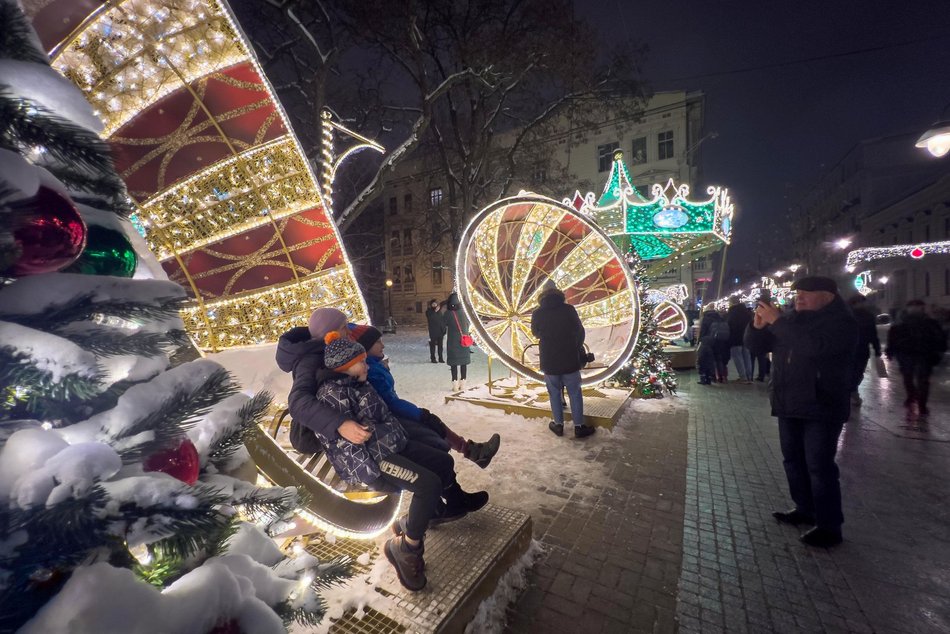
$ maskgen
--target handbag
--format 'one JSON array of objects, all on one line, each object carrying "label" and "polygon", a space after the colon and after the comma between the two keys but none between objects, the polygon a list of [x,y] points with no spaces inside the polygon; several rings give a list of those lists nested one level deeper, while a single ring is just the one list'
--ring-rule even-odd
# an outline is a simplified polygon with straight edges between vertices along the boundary
[{"label": "handbag", "polygon": [[883,358],[879,356],[875,356],[875,367],[878,377],[883,378],[887,378],[888,376],[887,369]]},{"label": "handbag", "polygon": [[457,316],[457,311],[452,311],[458,328],[460,333],[460,345],[466,348],[471,347],[474,343],[473,338],[468,334],[463,333]]}]

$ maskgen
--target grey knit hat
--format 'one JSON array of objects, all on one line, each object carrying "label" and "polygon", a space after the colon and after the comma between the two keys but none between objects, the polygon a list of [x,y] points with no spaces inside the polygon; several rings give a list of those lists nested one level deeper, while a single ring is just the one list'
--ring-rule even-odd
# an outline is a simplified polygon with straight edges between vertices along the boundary
[{"label": "grey knit hat", "polygon": [[359,361],[366,358],[366,351],[363,346],[347,337],[341,337],[337,331],[331,331],[325,335],[324,364],[328,369],[342,372]]}]

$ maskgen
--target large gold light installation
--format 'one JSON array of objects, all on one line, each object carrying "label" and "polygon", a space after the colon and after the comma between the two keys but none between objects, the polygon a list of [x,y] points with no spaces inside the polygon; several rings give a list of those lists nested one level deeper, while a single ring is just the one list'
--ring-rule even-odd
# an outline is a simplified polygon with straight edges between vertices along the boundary
[{"label": "large gold light installation", "polygon": [[539,365],[537,341],[530,332],[531,313],[537,308],[543,284],[550,279],[565,293],[566,300],[576,308],[586,331],[586,344],[596,357],[595,363],[582,370],[582,382],[586,385],[602,381],[617,371],[630,356],[639,333],[639,306],[634,281],[616,246],[598,227],[566,206],[551,199],[531,194],[494,202],[475,217],[464,233],[457,256],[459,296],[480,340],[511,369],[523,376],[543,380]]},{"label": "large gold light installation", "polygon": [[111,143],[118,168],[138,208],[136,217],[149,245],[171,278],[190,288],[194,303],[182,315],[199,347],[210,350],[275,340],[288,326],[300,325],[315,308],[328,305],[340,308],[355,320],[365,320],[367,311],[315,175],[271,87],[224,0],[129,0],[106,2],[59,0],[27,0],[26,6],[56,68],[81,88],[105,125],[102,135]]}]

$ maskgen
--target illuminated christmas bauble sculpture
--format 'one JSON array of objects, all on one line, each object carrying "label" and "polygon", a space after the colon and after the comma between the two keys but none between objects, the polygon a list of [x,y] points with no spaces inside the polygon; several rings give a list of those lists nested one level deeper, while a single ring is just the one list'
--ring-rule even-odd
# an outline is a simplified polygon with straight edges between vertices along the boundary
[{"label": "illuminated christmas bauble sculpture", "polygon": [[635,282],[617,247],[601,229],[569,206],[539,195],[525,194],[517,197],[500,200],[482,210],[472,221],[463,235],[456,261],[459,296],[480,341],[498,358],[517,374],[542,381],[537,342],[530,330],[531,314],[539,305],[538,299],[545,281],[552,280],[577,310],[586,331],[586,345],[596,360],[581,372],[583,384],[589,385],[609,378],[627,361],[635,345],[639,330],[639,304]]}]

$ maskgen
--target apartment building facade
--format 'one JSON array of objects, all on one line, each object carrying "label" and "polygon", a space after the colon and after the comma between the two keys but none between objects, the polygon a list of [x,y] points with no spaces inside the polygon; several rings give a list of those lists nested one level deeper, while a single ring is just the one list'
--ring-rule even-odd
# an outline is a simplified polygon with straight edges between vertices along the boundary
[{"label": "apartment building facade", "polygon": [[[703,197],[701,152],[703,143],[716,135],[704,132],[704,94],[676,91],[655,94],[647,103],[641,116],[634,118],[618,118],[587,129],[572,129],[568,123],[560,127],[552,134],[535,142],[530,153],[545,158],[544,163],[525,165],[523,178],[509,190],[512,195],[524,190],[536,192],[559,200],[572,197],[575,191],[592,192],[597,196],[603,191],[615,152],[622,149],[634,184],[646,192],[653,183],[664,184],[672,178],[678,183],[689,183],[698,199]],[[448,203],[446,181],[438,169],[426,169],[424,161],[414,160],[403,164],[398,173],[383,184],[384,232],[386,239],[385,270],[390,281],[385,302],[397,324],[424,323],[424,313],[429,300],[446,298],[455,286],[454,269],[455,255],[450,238],[434,239],[445,228],[435,219]],[[708,255],[670,268],[653,282],[654,288],[681,283],[687,286],[691,298],[701,297],[714,279],[713,258]],[[466,218],[472,217],[478,209],[466,210]]]}]

